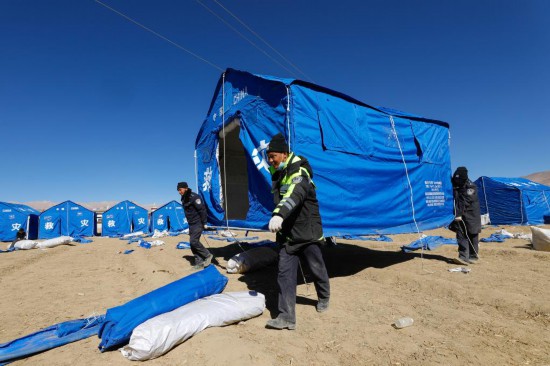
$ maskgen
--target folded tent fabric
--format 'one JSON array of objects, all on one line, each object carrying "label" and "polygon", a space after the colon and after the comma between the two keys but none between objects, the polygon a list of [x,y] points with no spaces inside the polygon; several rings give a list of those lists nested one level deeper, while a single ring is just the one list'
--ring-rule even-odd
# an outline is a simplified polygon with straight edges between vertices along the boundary
[{"label": "folded tent fabric", "polygon": [[415,241],[408,245],[402,246],[402,251],[406,253],[419,249],[424,248],[424,250],[434,250],[442,245],[447,244],[456,245],[457,243],[456,239],[441,237],[443,236],[427,236],[422,238]]},{"label": "folded tent fabric", "polygon": [[204,297],[222,292],[226,285],[228,280],[224,275],[220,274],[214,266],[210,265],[203,270],[185,277],[137,298],[123,305],[107,310],[106,316],[98,335],[101,340],[98,348],[103,352],[128,343],[132,332],[135,327],[153,317],[173,310],[190,302]]},{"label": "folded tent fabric", "polygon": [[84,339],[97,334],[100,326],[104,318],[104,314],[99,316],[82,319],[72,320],[56,324],[43,329],[36,332],[0,345],[0,365],[10,362],[73,342]]},{"label": "folded tent fabric", "polygon": [[503,242],[507,239],[511,238],[511,236],[503,234],[492,233],[490,237],[480,239],[481,242]]}]

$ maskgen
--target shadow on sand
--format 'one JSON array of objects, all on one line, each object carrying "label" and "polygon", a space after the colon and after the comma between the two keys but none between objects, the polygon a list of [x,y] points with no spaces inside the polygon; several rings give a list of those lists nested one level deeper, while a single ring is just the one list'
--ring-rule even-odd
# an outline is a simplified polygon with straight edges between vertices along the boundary
[{"label": "shadow on sand", "polygon": [[[399,251],[376,250],[363,247],[353,244],[339,243],[335,246],[323,246],[322,250],[329,278],[333,278],[351,276],[358,273],[367,268],[385,268],[420,257],[420,252],[406,253]],[[278,287],[277,282],[277,265],[272,265],[257,271],[243,274],[225,274],[229,276],[239,276],[239,281],[246,283],[248,289],[263,293],[266,298],[266,306],[272,316],[276,316]],[[304,276],[298,273],[297,277],[298,285],[304,284],[304,277],[309,284],[307,294],[302,294],[298,290],[297,303],[314,306],[317,302],[317,298],[311,273],[307,265],[302,261],[302,268],[304,272]],[[226,261],[235,255],[248,248],[244,245],[240,246],[235,242],[224,247],[214,248],[208,248],[215,258],[223,257]],[[449,258],[424,252],[423,257],[427,259],[438,260],[451,263]],[[219,270],[225,272],[225,268],[215,261],[212,262],[217,264]],[[193,256],[184,256],[187,260],[192,261]]]}]

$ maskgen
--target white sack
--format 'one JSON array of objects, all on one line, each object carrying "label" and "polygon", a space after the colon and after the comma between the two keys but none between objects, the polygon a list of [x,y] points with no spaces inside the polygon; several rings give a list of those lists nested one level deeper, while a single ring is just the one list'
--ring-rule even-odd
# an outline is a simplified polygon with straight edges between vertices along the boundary
[{"label": "white sack", "polygon": [[170,312],[162,314],[150,319],[136,327],[133,331],[128,345],[120,349],[122,355],[130,360],[147,360],[161,356],[179,344],[208,327],[224,326],[254,317],[262,314],[265,307],[265,298],[263,294],[252,291],[233,292],[218,294],[199,299]]},{"label": "white sack", "polygon": [[160,240],[155,240],[151,242],[150,241],[151,246],[160,246],[165,244],[164,241]]},{"label": "white sack", "polygon": [[228,273],[244,273],[262,268],[277,262],[278,254],[274,250],[268,247],[257,247],[235,255],[227,262],[226,269]]},{"label": "white sack", "polygon": [[67,244],[69,244],[73,239],[72,237],[68,236],[61,236],[59,237],[50,239],[40,242],[39,241],[35,248],[52,248],[56,246]]},{"label": "white sack", "polygon": [[38,242],[33,240],[20,240],[15,243],[14,246],[16,249],[23,250],[33,249],[37,246]]},{"label": "white sack", "polygon": [[158,238],[162,237],[169,236],[169,234],[167,230],[161,231],[157,229],[155,229],[153,234],[152,237],[153,238]]},{"label": "white sack", "polygon": [[534,249],[541,251],[546,251],[550,252],[550,229],[544,229],[531,226],[532,238],[532,244]]},{"label": "white sack", "polygon": [[124,238],[129,238],[131,237],[143,235],[143,231],[136,231],[138,232],[129,233],[122,236]]}]

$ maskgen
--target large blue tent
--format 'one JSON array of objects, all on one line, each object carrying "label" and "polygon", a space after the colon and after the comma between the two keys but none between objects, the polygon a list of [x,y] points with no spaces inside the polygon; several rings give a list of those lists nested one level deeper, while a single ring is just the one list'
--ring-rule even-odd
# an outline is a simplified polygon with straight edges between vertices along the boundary
[{"label": "large blue tent", "polygon": [[9,203],[5,202],[0,202],[0,241],[12,241],[15,239],[17,231],[21,228],[25,228],[28,239],[36,239],[38,236],[38,219],[40,212],[26,205]]},{"label": "large blue tent", "polygon": [[83,237],[95,235],[96,217],[94,212],[82,206],[71,201],[66,201],[48,209],[40,214],[39,237],[45,239],[53,238],[61,236]]},{"label": "large blue tent", "polygon": [[102,218],[101,236],[114,236],[127,234],[140,231],[147,232],[148,230],[148,211],[144,208],[130,201],[126,200],[115,205],[103,213]]},{"label": "large blue tent", "polygon": [[160,207],[152,212],[150,225],[152,233],[155,229],[161,231],[178,232],[188,228],[187,221],[181,203],[174,200]]},{"label": "large blue tent", "polygon": [[501,225],[535,225],[544,223],[544,216],[550,215],[550,187],[524,178],[513,178],[491,177],[482,176],[475,181],[478,188],[481,213],[489,215],[490,224]]},{"label": "large blue tent", "polygon": [[260,75],[229,69],[221,75],[208,112],[196,139],[196,149],[198,189],[208,207],[210,224],[255,229],[265,229],[273,208],[270,177],[265,151],[272,136],[282,132],[295,153],[308,159],[313,169],[325,235],[414,232],[444,226],[453,219],[453,210],[449,141],[449,127],[447,123],[386,108],[373,107],[341,93],[304,81]]}]

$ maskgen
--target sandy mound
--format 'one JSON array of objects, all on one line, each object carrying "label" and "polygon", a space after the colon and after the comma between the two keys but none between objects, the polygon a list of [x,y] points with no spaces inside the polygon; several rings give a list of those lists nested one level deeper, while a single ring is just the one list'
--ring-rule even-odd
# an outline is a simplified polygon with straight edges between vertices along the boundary
[{"label": "sandy mound", "polygon": [[[480,264],[472,265],[470,274],[447,272],[457,266],[448,262],[456,256],[456,247],[447,245],[430,252],[402,254],[399,247],[416,239],[418,235],[393,235],[394,242],[383,242],[340,240],[338,246],[324,249],[332,290],[331,306],[328,312],[319,315],[315,310],[316,297],[313,286],[302,284],[298,287],[297,331],[266,330],[264,325],[276,308],[276,267],[270,267],[247,275],[230,274],[226,291],[257,290],[266,295],[268,310],[261,316],[239,325],[207,329],[162,357],[147,363],[153,365],[460,365],[468,364],[489,365],[550,364],[550,292],[547,285],[550,274],[550,253],[533,251],[526,240],[511,239],[503,243],[480,243]],[[177,242],[189,239],[184,236],[163,238],[167,245],[147,250],[117,239],[95,238],[93,243],[1,254],[0,265],[2,295],[0,299],[0,342],[5,342],[59,322],[104,313],[106,309],[120,304],[189,274],[191,251],[175,249]],[[23,365],[108,365],[131,364],[117,351],[100,353],[97,348],[100,339],[92,337],[13,363]],[[207,239],[221,266],[241,249],[235,244]],[[400,316],[410,316],[416,321],[412,327],[396,330],[390,324]],[[529,227],[505,227],[512,233],[529,233]],[[425,234],[453,237],[453,233],[440,229]],[[487,237],[499,228],[484,229],[481,237]],[[136,249],[131,255],[119,254],[129,248]],[[273,238],[271,234],[261,233],[262,238]]]}]

